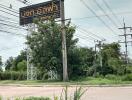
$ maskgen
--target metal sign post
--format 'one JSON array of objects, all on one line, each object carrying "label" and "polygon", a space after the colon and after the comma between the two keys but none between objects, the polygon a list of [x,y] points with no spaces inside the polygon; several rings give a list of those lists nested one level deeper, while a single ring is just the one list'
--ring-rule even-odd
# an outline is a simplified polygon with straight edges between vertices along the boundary
[{"label": "metal sign post", "polygon": [[[27,80],[36,80],[37,78],[36,68],[35,68],[31,62],[32,57],[31,52],[31,50],[29,46],[27,46]],[[35,31],[35,28],[33,24],[29,24],[28,27],[28,35],[32,33],[31,32]]]},{"label": "metal sign post", "polygon": [[[25,7],[21,8],[20,9],[20,25],[24,25],[28,24],[33,23],[33,19],[36,18],[40,19],[41,20],[48,20],[48,19],[53,17],[56,18],[60,18],[61,16],[62,32],[62,53],[63,57],[62,55],[63,61],[63,81],[67,81],[68,80],[67,63],[67,56],[66,41],[65,24],[64,6],[64,0],[52,0],[54,1],[49,1],[42,3],[38,4]],[[28,59],[27,64],[27,79],[33,79],[34,72],[33,71],[34,68],[28,63],[30,63],[30,47],[29,50],[27,54],[28,57],[26,58]],[[32,32],[32,27],[31,29],[32,24],[31,26],[29,25],[31,27],[27,27],[29,28],[29,32]]]}]

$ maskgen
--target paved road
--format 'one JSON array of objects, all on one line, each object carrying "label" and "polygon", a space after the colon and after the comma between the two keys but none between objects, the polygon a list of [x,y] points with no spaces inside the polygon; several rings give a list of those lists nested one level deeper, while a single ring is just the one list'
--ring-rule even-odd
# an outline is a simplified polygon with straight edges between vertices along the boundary
[{"label": "paved road", "polygon": [[[81,100],[132,100],[132,87],[86,87],[83,89],[87,89],[87,91],[83,96]],[[11,97],[9,98],[16,97],[20,97],[37,96],[41,96],[52,97],[52,99],[54,95],[55,95],[59,96],[61,93],[63,88],[61,87],[25,87],[9,86],[0,86],[0,95],[3,97]],[[75,90],[75,87],[72,87],[68,88],[69,97],[71,95],[72,95]]]}]

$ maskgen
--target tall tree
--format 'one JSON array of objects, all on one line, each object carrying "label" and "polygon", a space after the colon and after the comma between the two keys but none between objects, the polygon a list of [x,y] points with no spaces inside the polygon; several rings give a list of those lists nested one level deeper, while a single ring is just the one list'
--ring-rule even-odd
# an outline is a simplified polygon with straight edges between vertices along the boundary
[{"label": "tall tree", "polygon": [[100,52],[102,52],[103,62],[103,69],[102,67],[103,71],[102,69],[103,72],[101,73],[105,74],[112,73],[117,73],[115,74],[119,73],[118,74],[122,72],[123,74],[122,70],[123,72],[122,68],[123,70],[122,65],[122,63],[120,49],[120,45],[119,44],[114,42],[115,43],[108,44],[104,44],[103,47],[102,51]]},{"label": "tall tree", "polygon": [[0,55],[0,71],[2,71],[2,57]]},{"label": "tall tree", "polygon": [[5,70],[10,70],[13,64],[14,59],[12,58],[14,57],[9,57],[9,60],[8,58],[5,64]]},{"label": "tall tree", "polygon": [[68,67],[69,65],[71,68],[69,69],[70,77],[73,78],[76,76],[84,76],[94,74],[90,72],[92,72],[91,69],[93,65],[94,55],[95,51],[94,53],[93,49],[89,48],[91,49],[84,47],[77,47],[73,49],[69,52],[68,57],[70,58],[68,59],[69,63]]},{"label": "tall tree", "polygon": [[[32,51],[32,55],[33,57],[32,62],[36,65],[34,66],[43,67],[41,68],[48,70],[46,71],[52,70],[56,71],[60,74],[62,74],[62,44],[61,46],[62,42],[61,29],[61,25],[54,22],[55,21],[41,22],[37,22],[36,20],[36,24],[38,27],[38,31],[36,32],[32,32],[30,36],[27,37],[27,43],[30,47]],[[65,26],[66,32],[67,50],[68,54],[70,50],[74,48],[77,41],[77,39],[73,39],[73,36],[75,32],[75,27],[70,26],[70,24],[68,24]],[[70,68],[70,66],[67,67]],[[68,58],[69,60],[69,57]]]},{"label": "tall tree", "polygon": [[[12,57],[8,57],[10,58],[6,61],[5,66],[5,70],[9,70],[18,71],[24,69],[24,71],[26,67],[25,62],[27,57],[26,56],[26,50],[22,50],[18,56],[14,58]],[[23,68],[18,67],[18,64],[20,66],[24,65]],[[20,64],[20,62],[21,62],[21,63]],[[22,63],[23,63],[23,64],[22,65]]]}]

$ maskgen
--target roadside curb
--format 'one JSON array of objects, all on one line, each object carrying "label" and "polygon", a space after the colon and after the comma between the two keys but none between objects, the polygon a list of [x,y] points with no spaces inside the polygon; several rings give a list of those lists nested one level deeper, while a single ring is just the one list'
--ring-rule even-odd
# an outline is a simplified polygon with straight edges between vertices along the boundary
[{"label": "roadside curb", "polygon": [[132,87],[132,84],[126,84],[112,85],[31,85],[17,84],[0,84],[0,86],[10,86],[14,87],[12,86],[17,87],[66,87],[64,86],[73,87]]}]

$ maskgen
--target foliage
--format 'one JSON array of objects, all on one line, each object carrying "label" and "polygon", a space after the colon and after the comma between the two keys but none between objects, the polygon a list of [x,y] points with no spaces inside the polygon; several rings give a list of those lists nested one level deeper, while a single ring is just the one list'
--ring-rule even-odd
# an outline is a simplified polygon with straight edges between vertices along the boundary
[{"label": "foliage", "polygon": [[132,65],[128,65],[126,68],[126,72],[127,74],[131,74],[132,72]]},{"label": "foliage", "polygon": [[30,97],[22,99],[25,100],[52,100],[50,98],[46,97],[47,98],[43,97]]},{"label": "foliage", "polygon": [[2,100],[2,97],[0,95],[0,100]]},{"label": "foliage", "polygon": [[27,70],[26,69],[26,50],[22,50],[24,51],[21,51],[20,55],[16,56],[18,57],[12,58],[14,57],[8,57],[10,58],[6,61],[5,66],[5,70],[20,71],[18,70],[23,71]]},{"label": "foliage", "polygon": [[6,61],[5,66],[5,70],[10,70],[13,64],[14,59],[12,58],[14,57],[8,57],[10,58]]},{"label": "foliage", "polygon": [[[60,99],[59,98],[58,96],[54,96],[54,100],[81,100],[81,98],[87,90],[83,90],[83,88],[82,87],[76,88],[76,91],[74,92],[74,95],[73,98],[71,98],[70,99],[68,98],[68,86],[65,87],[62,91],[64,91],[64,95],[63,94],[61,94]],[[25,98],[16,98],[15,100],[52,100],[49,97],[25,97]],[[0,97],[0,100],[2,100],[2,97]],[[63,98],[63,96],[65,97]],[[63,93],[63,92],[62,93]],[[10,99],[9,100],[10,100]]]},{"label": "foliage", "polygon": [[[32,32],[30,36],[27,37],[27,43],[30,47],[32,51],[32,55],[33,57],[32,62],[33,62],[35,66],[43,68],[44,70],[46,69],[47,71],[52,70],[57,71],[60,76],[62,76],[62,45],[61,47],[62,42],[61,37],[62,39],[61,32],[61,25],[58,24],[53,21],[50,21],[46,22],[36,22],[36,23],[38,27],[38,31],[36,32]],[[73,48],[74,48],[77,41],[77,39],[73,39],[73,35],[75,32],[75,27],[71,26],[69,25],[71,24],[67,24],[65,28],[66,30],[67,49],[67,54]],[[68,66],[69,65],[70,62],[68,60]],[[70,69],[70,66],[67,68]]]},{"label": "foliage", "polygon": [[20,72],[10,71],[6,71],[4,72],[0,72],[0,80],[26,80],[27,79],[26,76],[26,72]]},{"label": "foliage", "polygon": [[73,100],[80,100],[82,96],[87,90],[83,90],[82,87],[79,87],[77,90],[77,87],[75,93],[74,91],[74,96]]},{"label": "foliage", "polygon": [[81,100],[81,98],[87,90],[83,90],[83,88],[81,87],[77,88],[76,86],[76,91],[75,89],[73,97],[72,99],[72,94],[69,98],[68,95],[68,87],[67,84],[65,88],[63,88],[61,95],[60,94],[60,99],[59,98],[59,97],[55,96],[54,95],[54,100],[75,100]]},{"label": "foliage", "polygon": [[104,44],[102,50],[101,50],[103,61],[102,59],[103,65],[102,69],[101,67],[100,70],[101,74],[105,75],[108,74],[115,74],[120,75],[124,74],[123,63],[121,58],[120,49],[120,45],[119,44],[114,42],[115,43],[108,44]]},{"label": "foliage", "polygon": [[0,55],[0,71],[2,71],[2,66],[1,68],[2,64],[2,59]]},{"label": "foliage", "polygon": [[110,80],[114,80],[118,79],[118,76],[111,74],[109,74],[104,77]]},{"label": "foliage", "polygon": [[24,60],[20,62],[17,64],[17,69],[20,71],[26,71],[27,67],[27,62]]},{"label": "foliage", "polygon": [[70,66],[71,69],[68,70],[70,78],[73,78],[79,76],[83,76],[90,75],[91,71],[91,68],[93,64],[94,56],[94,52],[91,48],[89,49],[84,47],[82,48],[83,47],[79,48],[77,47],[71,50],[70,51],[68,57],[68,61],[70,62],[68,66]]},{"label": "foliage", "polygon": [[122,80],[125,81],[132,81],[132,74],[127,74],[123,76]]}]

